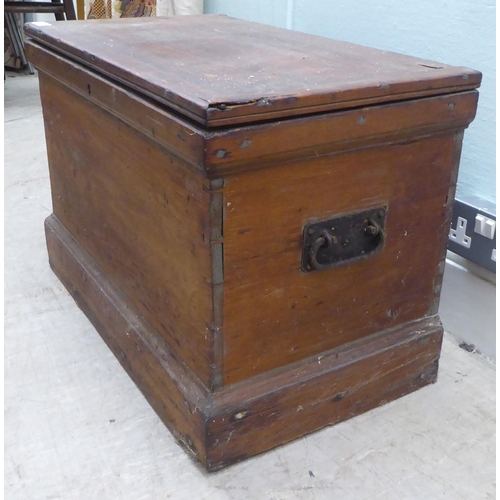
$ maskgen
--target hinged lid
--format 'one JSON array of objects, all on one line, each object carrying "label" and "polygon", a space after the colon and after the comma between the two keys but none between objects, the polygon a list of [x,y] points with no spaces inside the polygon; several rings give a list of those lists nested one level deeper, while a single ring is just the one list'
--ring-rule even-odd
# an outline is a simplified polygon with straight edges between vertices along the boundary
[{"label": "hinged lid", "polygon": [[37,42],[89,67],[208,127],[247,123],[263,120],[408,99],[429,95],[443,94],[478,88],[482,74],[471,69],[446,65],[394,53],[217,15],[165,17],[163,18],[137,18],[91,21],[79,21],[26,24],[26,33]]}]

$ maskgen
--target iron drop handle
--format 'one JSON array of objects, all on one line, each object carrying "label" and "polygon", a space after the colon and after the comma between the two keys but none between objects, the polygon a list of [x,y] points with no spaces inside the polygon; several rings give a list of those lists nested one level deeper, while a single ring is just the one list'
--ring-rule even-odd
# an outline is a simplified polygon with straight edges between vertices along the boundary
[{"label": "iron drop handle", "polygon": [[320,264],[317,259],[317,255],[320,248],[324,247],[329,248],[337,243],[337,238],[331,234],[329,230],[324,230],[321,234],[315,241],[312,245],[309,254],[309,259],[312,267],[316,270],[321,270],[330,267],[328,264]]},{"label": "iron drop handle", "polygon": [[303,261],[303,271],[308,272],[322,270],[364,258],[379,252],[382,248],[385,238],[385,218],[387,207],[383,207],[376,209],[342,216],[319,223],[313,223],[305,228],[305,233]]}]

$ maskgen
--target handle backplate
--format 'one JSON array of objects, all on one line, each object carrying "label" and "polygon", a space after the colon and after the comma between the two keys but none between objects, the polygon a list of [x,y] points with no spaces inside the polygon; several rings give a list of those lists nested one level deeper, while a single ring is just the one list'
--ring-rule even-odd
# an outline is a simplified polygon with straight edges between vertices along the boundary
[{"label": "handle backplate", "polygon": [[383,206],[377,208],[336,216],[325,221],[311,223],[305,226],[304,233],[302,259],[302,271],[307,272],[316,271],[347,264],[372,256],[380,252],[384,245],[386,236],[385,231],[388,206]]}]

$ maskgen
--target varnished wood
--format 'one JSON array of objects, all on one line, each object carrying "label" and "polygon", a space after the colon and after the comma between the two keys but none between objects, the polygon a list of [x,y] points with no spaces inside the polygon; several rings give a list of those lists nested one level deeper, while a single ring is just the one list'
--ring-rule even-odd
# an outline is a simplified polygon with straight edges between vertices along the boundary
[{"label": "varnished wood", "polygon": [[154,409],[179,440],[202,460],[205,447],[204,411],[209,405],[209,393],[206,388],[163,342],[160,334],[134,306],[131,302],[113,283],[106,275],[104,271],[59,221],[55,215],[51,215],[45,222],[45,227],[50,264],[54,271],[134,381],[141,389]]},{"label": "varnished wood", "polygon": [[329,425],[335,424],[386,403],[436,381],[439,355],[442,341],[442,325],[434,318],[429,318],[393,330],[388,330],[364,342],[358,342],[290,366],[288,370],[265,377],[257,377],[246,383],[214,394],[214,407],[207,425],[207,468],[214,470],[256,454]]},{"label": "varnished wood", "polygon": [[[443,273],[447,235],[456,185],[463,132],[475,116],[480,73],[419,60],[230,19],[210,16],[168,20],[154,19],[73,23],[74,29],[29,26],[28,56],[39,69],[54,209],[45,226],[51,266],[174,435],[208,468],[212,471],[390,401],[436,380],[442,330],[437,313]],[[310,273],[302,272],[303,229],[309,223],[382,206],[387,207],[383,249],[378,254],[343,266]],[[275,68],[272,90],[264,76]],[[247,86],[248,75],[259,69],[258,79]],[[137,56],[147,46],[149,58]]]},{"label": "varnished wood", "polygon": [[28,39],[26,45],[26,52],[28,57],[41,72],[50,76],[69,89],[94,104],[104,109],[120,120],[155,142],[170,153],[198,168],[202,169],[205,146],[203,131],[181,118],[152,103],[145,97],[113,82],[105,79],[79,64],[57,55]]},{"label": "varnished wood", "polygon": [[295,364],[267,376],[255,377],[245,383],[211,393],[204,388],[184,365],[158,342],[159,334],[105,275],[103,271],[55,217],[51,215],[45,223],[51,266],[158,414],[180,442],[209,470],[213,471],[328,425],[334,424],[409,393],[436,380],[443,327],[434,316],[373,336],[366,341],[354,343]]},{"label": "varnished wood", "polygon": [[[226,178],[224,190],[226,213],[224,224],[224,344],[225,352],[224,363],[225,383],[230,384],[374,333],[424,316],[429,313],[434,295],[434,280],[442,254],[435,238],[443,232],[449,186],[455,148],[455,133],[449,133],[427,139],[330,156],[240,174]],[[303,227],[311,221],[328,219],[334,215],[383,206],[388,205],[386,246],[380,254],[355,264],[316,273],[302,273],[300,265]]]},{"label": "varnished wood", "polygon": [[302,118],[284,120],[276,123],[249,126],[221,131],[209,135],[206,142],[205,166],[210,175],[230,174],[275,165],[282,162],[304,158],[313,158],[327,154],[417,139],[447,130],[456,130],[466,128],[475,115],[478,97],[477,91],[464,92],[397,103],[366,107],[359,109]]},{"label": "varnished wood", "polygon": [[94,258],[113,282],[128,296],[140,313],[148,317],[172,352],[181,358],[207,385],[211,386],[212,308],[211,230],[209,217],[210,197],[210,182],[158,148],[145,137],[138,136],[129,128],[98,107],[86,105],[86,101],[42,74],[40,84],[47,140],[54,213],[66,228]]},{"label": "varnished wood", "polygon": [[[98,76],[84,67],[55,54],[29,40],[26,44],[27,55],[41,70],[89,101],[105,109],[127,124],[156,142],[170,153],[206,172],[209,177],[217,177],[300,158],[314,157],[331,153],[432,135],[444,130],[466,128],[475,115],[478,96],[477,90],[392,104],[383,105],[304,118],[288,119],[271,126],[264,124],[213,131],[206,131],[122,86]],[[269,130],[273,131],[273,139],[269,140]]]},{"label": "varnished wood", "polygon": [[[59,24],[42,28],[32,25],[25,27],[28,35],[57,51],[139,91],[205,125],[220,126],[330,110],[453,92],[477,87],[481,76],[479,72],[352,44],[221,16],[198,16],[143,19],[140,24],[134,19],[88,21],[66,26]],[[134,42],[130,42],[130,29],[134,30]]]}]

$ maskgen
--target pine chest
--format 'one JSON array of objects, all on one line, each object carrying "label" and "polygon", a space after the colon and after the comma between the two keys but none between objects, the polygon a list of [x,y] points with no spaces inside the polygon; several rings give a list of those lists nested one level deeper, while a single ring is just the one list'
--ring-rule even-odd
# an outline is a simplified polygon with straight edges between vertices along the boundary
[{"label": "pine chest", "polygon": [[481,75],[475,71],[220,16],[200,16],[28,24],[27,54],[39,72],[53,200],[53,214],[45,222],[50,265],[173,434],[212,471],[391,401],[436,380],[443,330],[437,314],[449,226],[464,128],[474,119]]}]

